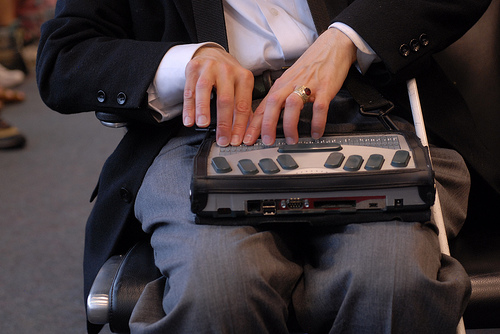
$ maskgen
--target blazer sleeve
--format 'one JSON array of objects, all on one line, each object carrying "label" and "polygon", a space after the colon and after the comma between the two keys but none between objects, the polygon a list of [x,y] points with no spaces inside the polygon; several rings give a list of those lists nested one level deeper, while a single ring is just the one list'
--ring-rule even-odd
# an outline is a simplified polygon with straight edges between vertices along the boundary
[{"label": "blazer sleeve", "polygon": [[[104,1],[100,0],[58,0],[55,17],[43,25],[37,58],[36,73],[40,94],[44,102],[51,108],[62,113],[76,113],[86,111],[104,111],[142,120],[152,120],[147,104],[147,89],[153,80],[155,73],[162,58],[168,49],[175,45],[188,42],[189,37],[175,8],[170,2],[125,0]],[[167,36],[176,36],[172,40]]]},{"label": "blazer sleeve", "polygon": [[441,0],[437,1],[417,0],[354,0],[334,20],[347,24],[357,32],[365,40],[381,59],[386,70],[391,76],[398,75],[406,78],[415,76],[421,70],[432,54],[442,50],[461,37],[480,17],[488,7],[490,0]]}]

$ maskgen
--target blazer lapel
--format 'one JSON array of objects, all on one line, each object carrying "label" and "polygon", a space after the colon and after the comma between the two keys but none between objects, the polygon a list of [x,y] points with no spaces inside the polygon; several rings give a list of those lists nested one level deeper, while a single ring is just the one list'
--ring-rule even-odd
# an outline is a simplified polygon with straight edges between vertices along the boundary
[{"label": "blazer lapel", "polygon": [[192,0],[192,5],[198,39],[199,42],[203,42],[210,41],[215,42],[223,46],[228,51],[228,45],[225,22],[223,6],[222,0]]},{"label": "blazer lapel", "polygon": [[228,46],[222,1],[223,0],[170,0],[174,2],[184,22],[193,41],[203,42],[210,41],[218,43],[228,50]]},{"label": "blazer lapel", "polygon": [[322,34],[328,27],[330,23],[330,19],[328,11],[326,6],[324,0],[308,0],[308,5],[315,24],[318,35]]}]

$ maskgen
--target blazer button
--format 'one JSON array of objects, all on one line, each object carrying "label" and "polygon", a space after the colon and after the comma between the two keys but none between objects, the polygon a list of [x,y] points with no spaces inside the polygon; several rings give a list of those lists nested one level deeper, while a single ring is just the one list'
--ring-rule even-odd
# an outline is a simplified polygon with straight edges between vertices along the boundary
[{"label": "blazer button", "polygon": [[421,45],[425,47],[426,46],[429,44],[429,39],[427,34],[424,33],[420,35],[419,40]]},{"label": "blazer button", "polygon": [[125,93],[121,92],[119,94],[118,92],[117,99],[117,103],[121,105],[125,104],[126,100],[126,98],[127,98]]},{"label": "blazer button", "polygon": [[122,200],[126,203],[131,203],[133,199],[133,195],[132,194],[129,190],[124,187],[123,186],[120,190],[120,196]]},{"label": "blazer button", "polygon": [[97,93],[97,98],[98,102],[102,103],[105,102],[106,98],[106,95],[104,91],[103,90],[99,90]]},{"label": "blazer button", "polygon": [[410,45],[411,51],[416,52],[418,52],[420,49],[420,44],[418,40],[417,39],[413,39],[410,41]]},{"label": "blazer button", "polygon": [[399,49],[399,53],[403,56],[405,57],[409,56],[411,51],[410,52],[410,47],[406,44],[402,44]]}]

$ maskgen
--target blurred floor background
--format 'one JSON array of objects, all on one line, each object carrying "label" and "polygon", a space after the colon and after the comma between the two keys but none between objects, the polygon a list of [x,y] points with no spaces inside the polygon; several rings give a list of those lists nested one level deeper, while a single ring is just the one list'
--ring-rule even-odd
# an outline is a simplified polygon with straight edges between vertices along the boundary
[{"label": "blurred floor background", "polygon": [[2,117],[20,129],[27,139],[27,145],[23,150],[0,151],[0,332],[8,334],[43,333],[51,334],[64,333],[85,333],[85,316],[83,306],[82,266],[84,231],[85,223],[92,206],[89,199],[98,177],[100,169],[106,158],[113,150],[124,133],[121,129],[104,128],[91,113],[69,116],[61,115],[48,109],[41,101],[38,95],[34,78],[31,74],[19,89],[27,93],[26,102],[9,105],[2,110]]}]

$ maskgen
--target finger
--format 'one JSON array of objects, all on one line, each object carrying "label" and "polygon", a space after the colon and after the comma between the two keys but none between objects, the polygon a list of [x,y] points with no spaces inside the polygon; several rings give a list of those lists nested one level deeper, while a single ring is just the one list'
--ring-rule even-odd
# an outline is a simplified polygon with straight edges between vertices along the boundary
[{"label": "finger", "polygon": [[298,131],[298,125],[300,117],[300,112],[304,106],[304,102],[301,97],[292,92],[286,100],[285,107],[283,113],[283,129],[285,137],[287,144],[296,144],[299,138]]},{"label": "finger", "polygon": [[210,125],[210,104],[213,90],[215,83],[210,76],[200,76],[196,84],[195,93],[195,122],[198,127],[206,128]]},{"label": "finger", "polygon": [[207,127],[210,123],[210,101],[213,88],[215,84],[215,76],[212,70],[210,64],[205,61],[201,61],[193,58],[186,66],[186,81],[184,89],[183,117],[183,121],[186,126],[191,126],[195,124],[201,127]]},{"label": "finger", "polygon": [[318,139],[322,137],[324,133],[328,115],[329,110],[329,106],[331,99],[322,95],[319,91],[318,94],[315,98],[313,106],[313,114],[311,122],[311,137],[314,139]]},{"label": "finger", "polygon": [[245,132],[243,143],[246,145],[252,145],[256,142],[260,135],[261,129],[261,125],[266,102],[264,98],[251,116],[250,119],[249,124]]},{"label": "finger", "polygon": [[217,88],[217,116],[216,139],[218,145],[223,147],[228,146],[230,142],[232,126],[234,105],[234,84],[226,78],[222,78]]},{"label": "finger", "polygon": [[271,145],[275,142],[276,138],[276,130],[283,105],[287,96],[283,96],[283,92],[278,91],[267,96],[267,100],[264,109],[262,117],[261,128],[261,134],[262,142],[266,145]]},{"label": "finger", "polygon": [[182,115],[183,121],[184,126],[188,127],[192,127],[195,123],[195,104],[194,91],[188,88],[187,89],[188,85],[186,85],[184,90],[183,103],[183,111]]},{"label": "finger", "polygon": [[237,146],[242,143],[244,134],[252,114],[252,103],[253,77],[252,73],[247,71],[247,75],[239,79],[236,85],[235,92],[235,100],[233,121],[233,125],[230,145]]},{"label": "finger", "polygon": [[195,125],[196,117],[196,86],[202,70],[202,66],[200,62],[192,60],[186,67],[186,80],[184,88],[183,101],[183,124],[188,127]]},{"label": "finger", "polygon": [[221,66],[218,67],[216,75],[217,79],[216,85],[217,87],[217,121],[216,138],[218,145],[224,147],[230,145],[232,132],[235,107],[235,95],[240,94],[238,80],[241,71],[235,71],[234,66]]}]

